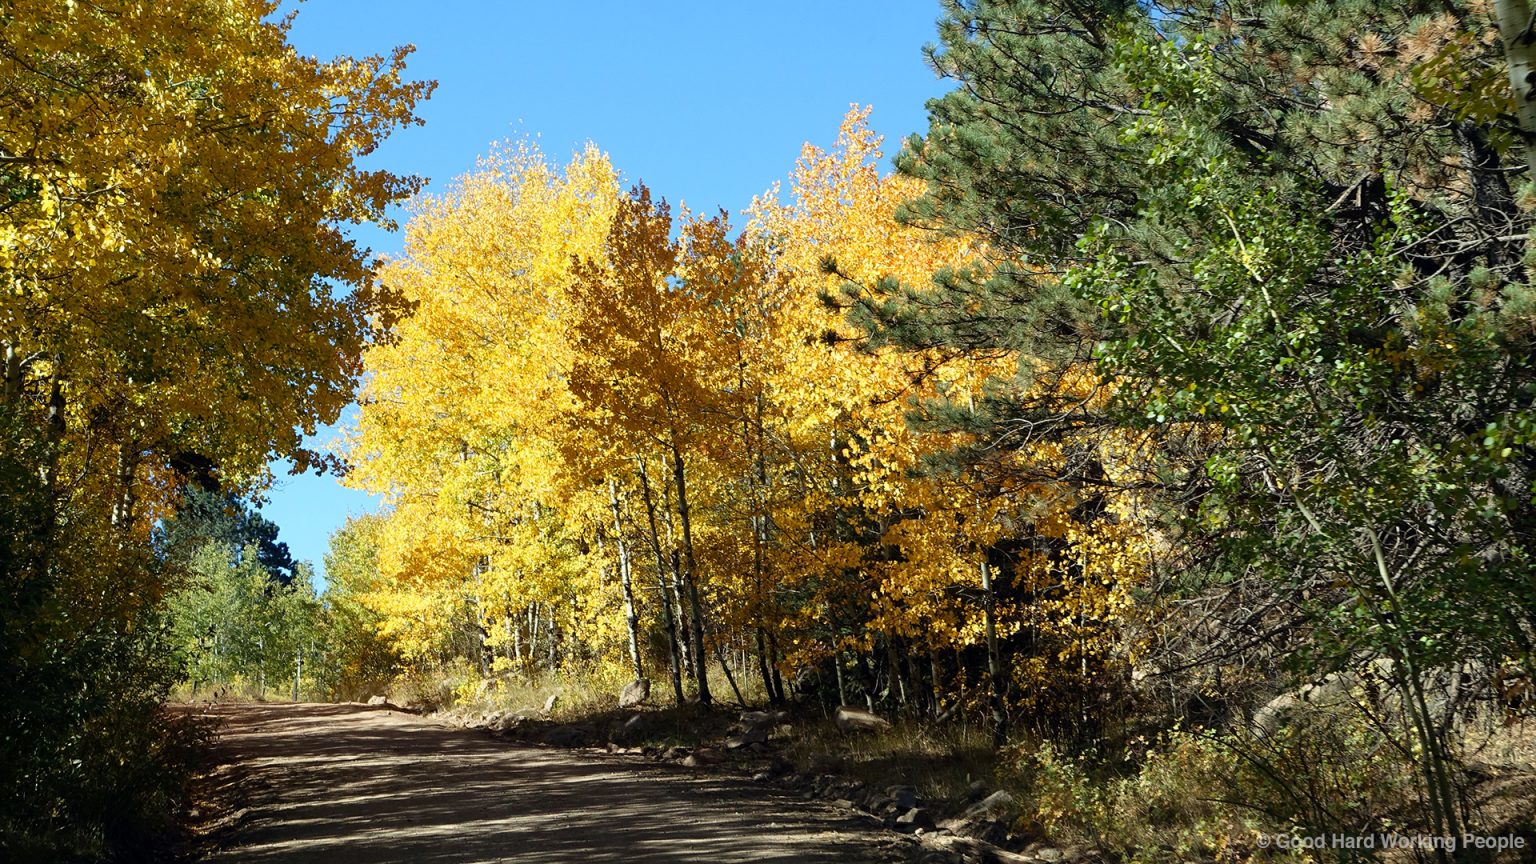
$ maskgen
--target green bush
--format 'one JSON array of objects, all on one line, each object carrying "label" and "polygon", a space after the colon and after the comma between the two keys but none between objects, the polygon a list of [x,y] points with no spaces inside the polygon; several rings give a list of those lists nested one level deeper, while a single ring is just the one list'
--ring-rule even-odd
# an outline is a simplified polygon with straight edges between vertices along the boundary
[{"label": "green bush", "polygon": [[1265,736],[1247,732],[1172,731],[1150,746],[1132,766],[1114,766],[1083,757],[1070,757],[1047,744],[1017,754],[1015,763],[1028,792],[1032,827],[1055,839],[1084,841],[1135,864],[1214,860],[1309,861],[1312,851],[1264,847],[1259,841],[1263,836],[1335,834],[1355,835],[1427,826],[1415,790],[1414,766],[1392,744],[1388,733],[1354,710],[1316,710]]},{"label": "green bush", "polygon": [[7,435],[0,451],[0,695],[0,859],[21,861],[156,860],[186,802],[186,783],[193,769],[201,733],[187,722],[167,715],[163,707],[170,685],[180,677],[181,665],[170,644],[159,584],[158,561],[144,550],[124,549],[75,497],[46,495],[36,456],[20,436]]}]

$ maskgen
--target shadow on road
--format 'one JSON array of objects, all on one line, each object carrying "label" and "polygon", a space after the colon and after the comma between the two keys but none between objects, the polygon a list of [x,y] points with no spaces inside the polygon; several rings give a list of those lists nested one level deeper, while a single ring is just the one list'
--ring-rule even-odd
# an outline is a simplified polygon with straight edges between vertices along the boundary
[{"label": "shadow on road", "polygon": [[221,749],[245,765],[255,782],[251,815],[233,845],[213,858],[226,864],[386,862],[576,864],[580,862],[796,862],[875,862],[891,860],[866,820],[729,778],[685,776],[651,764],[508,744],[477,733],[437,726],[413,716],[364,706],[269,704],[210,708],[222,722]]}]

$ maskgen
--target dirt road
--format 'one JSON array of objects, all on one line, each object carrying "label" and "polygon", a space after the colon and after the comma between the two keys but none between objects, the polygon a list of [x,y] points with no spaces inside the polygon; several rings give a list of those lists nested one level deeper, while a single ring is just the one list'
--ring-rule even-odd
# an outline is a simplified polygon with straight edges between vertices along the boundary
[{"label": "dirt road", "polygon": [[476,732],[449,728],[400,712],[354,705],[281,705],[215,706],[224,723],[220,746],[251,772],[250,813],[232,844],[212,859],[220,864],[343,864],[513,862],[532,864],[601,864],[615,862],[751,862],[851,864],[897,860],[888,838],[871,829],[868,819],[779,793],[746,781],[686,772],[640,760],[513,745]]}]

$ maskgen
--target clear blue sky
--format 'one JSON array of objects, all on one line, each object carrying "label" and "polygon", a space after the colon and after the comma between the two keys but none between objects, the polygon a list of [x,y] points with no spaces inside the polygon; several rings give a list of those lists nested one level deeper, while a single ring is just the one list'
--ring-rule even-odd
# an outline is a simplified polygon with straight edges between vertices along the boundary
[{"label": "clear blue sky", "polygon": [[[786,2],[639,2],[539,3],[484,0],[314,0],[290,3],[283,8],[299,10],[291,38],[302,53],[324,57],[381,53],[404,43],[418,47],[408,63],[413,78],[437,80],[436,94],[419,111],[427,124],[401,132],[369,158],[370,165],[430,178],[430,192],[469,170],[494,142],[525,136],[535,138],[551,160],[561,162],[590,139],[609,154],[628,181],[644,180],[654,193],[701,210],[723,207],[734,214],[791,170],[804,141],[829,146],[850,103],[873,105],[872,126],[886,137],[888,154],[905,135],[926,128],[924,102],[946,88],[924,64],[921,47],[934,40],[939,7],[933,0]],[[288,477],[284,465],[273,466],[279,478],[262,513],[276,523],[295,556],[321,567],[329,536],[351,513],[372,512],[379,503],[326,477]],[[353,234],[380,253],[399,253],[401,237],[367,226]]]}]

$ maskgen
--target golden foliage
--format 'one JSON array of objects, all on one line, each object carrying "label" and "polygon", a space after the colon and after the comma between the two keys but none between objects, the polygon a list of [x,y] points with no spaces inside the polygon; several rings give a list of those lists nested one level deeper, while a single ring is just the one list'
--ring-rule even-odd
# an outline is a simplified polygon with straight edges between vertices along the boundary
[{"label": "golden foliage", "polygon": [[0,226],[0,338],[7,350],[6,393],[46,402],[53,383],[60,385],[69,430],[104,429],[135,452],[199,453],[236,481],[263,474],[269,452],[297,452],[302,432],[333,420],[350,398],[370,315],[388,325],[396,310],[373,286],[369,253],[342,235],[345,223],[384,220],[385,207],[413,191],[418,181],[355,164],[397,126],[417,122],[412,110],[432,85],[401,81],[408,47],[384,56],[323,62],[300,56],[287,42],[287,25],[268,21],[277,4],[260,0],[217,0],[167,5],[16,0],[0,18],[0,186],[8,200]]},{"label": "golden foliage", "polygon": [[[926,401],[975,406],[992,387],[1015,386],[1022,357],[873,348],[828,299],[847,285],[867,291],[887,279],[920,286],[937,271],[964,267],[984,250],[972,240],[938,238],[895,221],[895,209],[919,191],[914,180],[879,174],[879,141],[858,109],[849,113],[831,152],[806,145],[783,203],[776,189],[754,203],[747,229],[734,239],[724,214],[709,218],[673,210],[641,185],[625,196],[608,161],[591,148],[557,173],[528,144],[500,152],[448,194],[417,204],[404,257],[386,268],[383,282],[415,304],[393,341],[370,350],[362,421],[352,447],[356,482],[387,495],[391,508],[379,556],[387,587],[375,600],[406,647],[422,656],[464,623],[472,641],[504,652],[503,665],[532,662],[533,643],[558,644],[561,661],[620,665],[628,627],[656,662],[661,642],[694,669],[724,648],[748,646],[792,672],[845,650],[872,651],[878,644],[931,653],[983,644],[979,570],[985,554],[1005,556],[1008,585],[999,607],[999,634],[1032,647],[1016,675],[1125,662],[1130,593],[1153,554],[1129,500],[1099,500],[1049,478],[1076,441],[1041,442],[1007,450],[986,473],[928,471],[928,460],[968,441],[961,433],[916,433],[905,416]],[[1058,383],[1086,405],[1102,406],[1110,388],[1087,368],[1065,370]],[[1091,444],[1111,472],[1135,454],[1130,443],[1101,436]],[[1007,545],[1022,534],[1039,542]]]}]

